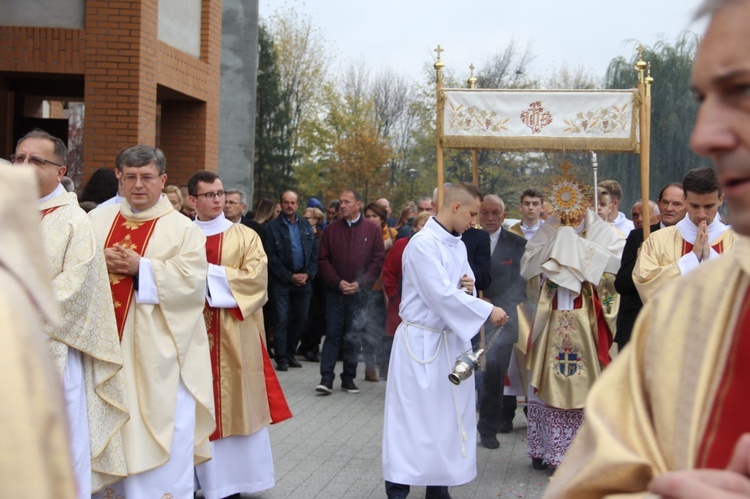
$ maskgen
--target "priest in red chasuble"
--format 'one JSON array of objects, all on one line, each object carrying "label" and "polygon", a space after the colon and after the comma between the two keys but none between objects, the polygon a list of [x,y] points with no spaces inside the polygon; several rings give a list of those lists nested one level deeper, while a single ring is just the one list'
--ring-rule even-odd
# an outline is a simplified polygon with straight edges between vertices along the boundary
[{"label": "priest in red chasuble", "polygon": [[729,221],[737,235],[733,250],[664,285],[644,307],[636,323],[630,343],[597,381],[587,401],[585,422],[545,494],[549,498],[637,497],[648,493],[669,498],[706,497],[747,497],[750,493],[750,398],[747,387],[750,374],[750,162],[750,95],[747,91],[750,72],[750,0],[707,0],[700,12],[712,18],[697,52],[691,78],[699,106],[691,143],[693,151],[712,160],[729,210]]},{"label": "priest in red chasuble", "polygon": [[176,211],[162,191],[166,178],[166,159],[161,149],[140,145],[124,149],[116,159],[116,173],[124,190],[125,202],[99,208],[89,214],[99,241],[103,245],[115,314],[123,355],[126,386],[131,418],[122,429],[128,477],[100,492],[99,497],[124,497],[128,499],[175,497],[192,497],[194,486],[194,465],[210,458],[209,436],[216,430],[208,339],[203,314],[207,269],[204,234],[191,221]]},{"label": "priest in red chasuble", "polygon": [[264,344],[262,306],[267,300],[267,257],[260,239],[256,232],[241,224],[234,223],[224,217],[225,192],[222,182],[214,172],[202,171],[193,175],[188,182],[189,195],[197,210],[196,224],[206,236],[206,252],[208,263],[208,277],[206,285],[204,315],[210,345],[217,427],[211,438],[212,460],[195,468],[205,499],[220,499],[234,494],[259,492],[274,487],[275,481],[268,426],[288,419],[291,415]]}]

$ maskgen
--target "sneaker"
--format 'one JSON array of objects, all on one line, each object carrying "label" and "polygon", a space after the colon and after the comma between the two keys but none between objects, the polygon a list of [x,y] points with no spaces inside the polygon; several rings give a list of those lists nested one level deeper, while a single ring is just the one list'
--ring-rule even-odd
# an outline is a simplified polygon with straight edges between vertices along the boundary
[{"label": "sneaker", "polygon": [[315,391],[322,394],[327,395],[331,394],[333,390],[332,386],[334,382],[330,381],[327,381],[321,380],[320,384],[316,387]]},{"label": "sneaker", "polygon": [[341,390],[342,388],[342,390],[348,392],[346,393],[356,394],[360,392],[360,391],[356,385],[354,384],[353,380],[342,380]]}]

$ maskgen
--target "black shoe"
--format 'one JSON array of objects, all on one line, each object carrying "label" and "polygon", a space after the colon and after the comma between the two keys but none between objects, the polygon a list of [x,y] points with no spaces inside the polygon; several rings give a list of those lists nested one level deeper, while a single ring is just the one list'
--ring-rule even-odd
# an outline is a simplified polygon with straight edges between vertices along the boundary
[{"label": "black shoe", "polygon": [[348,392],[346,393],[356,394],[360,392],[360,391],[356,385],[354,384],[353,380],[347,380],[342,380],[341,390],[342,388],[342,390]]},{"label": "black shoe", "polygon": [[330,381],[321,380],[320,384],[316,387],[315,391],[321,394],[326,395],[330,395],[333,390],[332,386],[334,382]]},{"label": "black shoe", "polygon": [[513,425],[512,420],[510,421],[501,421],[498,428],[498,433],[506,434],[511,433],[513,429]]},{"label": "black shoe", "polygon": [[496,449],[500,446],[499,442],[494,434],[486,434],[480,433],[480,442],[482,446],[488,449]]},{"label": "black shoe", "polygon": [[319,356],[314,352],[312,351],[308,351],[304,353],[304,356],[305,360],[312,362],[320,362]]},{"label": "black shoe", "polygon": [[292,359],[288,359],[288,363],[289,367],[296,368],[300,368],[302,367],[302,363],[301,365],[300,362],[293,358]]},{"label": "black shoe", "polygon": [[277,363],[276,366],[276,370],[279,371],[288,371],[288,367],[290,366],[286,363]]},{"label": "black shoe", "polygon": [[547,469],[549,465],[541,458],[532,458],[532,465],[533,469],[538,470],[543,470]]}]

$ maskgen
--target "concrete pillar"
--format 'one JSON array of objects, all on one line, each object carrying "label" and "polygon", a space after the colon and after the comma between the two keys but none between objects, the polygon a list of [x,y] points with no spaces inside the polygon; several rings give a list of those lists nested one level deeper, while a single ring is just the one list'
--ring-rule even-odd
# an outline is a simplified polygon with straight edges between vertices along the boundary
[{"label": "concrete pillar", "polygon": [[256,92],[258,57],[258,0],[224,0],[223,4],[219,141],[219,164],[218,173],[221,177],[225,188],[240,188],[248,194],[248,207],[252,206],[254,186],[253,180],[255,123]]}]

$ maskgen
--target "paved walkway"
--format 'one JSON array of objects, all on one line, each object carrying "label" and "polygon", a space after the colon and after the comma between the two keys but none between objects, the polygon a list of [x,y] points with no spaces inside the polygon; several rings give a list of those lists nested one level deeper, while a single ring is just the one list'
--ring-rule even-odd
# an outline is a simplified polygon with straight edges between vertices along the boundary
[{"label": "paved walkway", "polygon": [[[368,498],[385,498],[381,461],[381,449],[384,399],[386,382],[373,383],[362,380],[364,367],[360,364],[355,382],[362,392],[358,394],[349,394],[340,390],[340,379],[335,380],[333,394],[326,396],[316,394],[314,390],[320,379],[319,364],[302,361],[303,367],[277,373],[293,413],[293,418],[270,429],[276,476],[276,488],[261,494],[242,496],[255,499]],[[519,406],[514,423],[514,431],[509,434],[497,434],[502,447],[493,451],[477,445],[478,478],[465,486],[450,488],[453,499],[540,498],[552,472],[533,470],[526,455],[526,420]],[[412,487],[411,498],[424,498],[424,487]],[[342,370],[339,362],[336,373]]]}]

